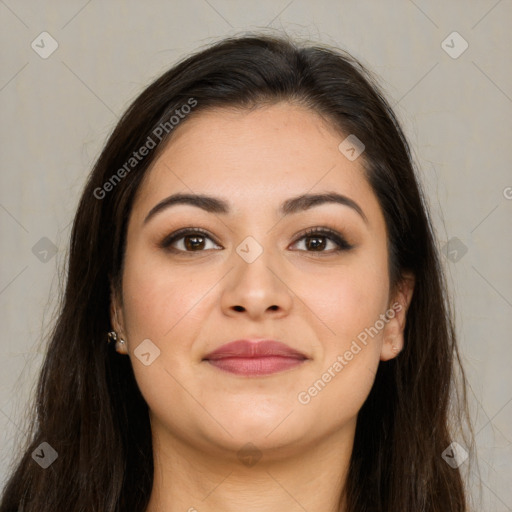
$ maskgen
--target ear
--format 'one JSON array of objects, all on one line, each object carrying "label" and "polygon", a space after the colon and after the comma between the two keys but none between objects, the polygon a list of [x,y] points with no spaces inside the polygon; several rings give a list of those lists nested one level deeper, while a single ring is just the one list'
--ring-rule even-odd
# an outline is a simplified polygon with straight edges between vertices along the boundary
[{"label": "ear", "polygon": [[403,335],[406,323],[406,316],[412,298],[415,280],[413,274],[407,273],[402,278],[397,286],[397,290],[392,299],[386,312],[386,318],[389,319],[384,328],[383,335],[383,342],[381,352],[380,360],[385,361],[392,359],[397,356],[404,346],[404,337]]},{"label": "ear", "polygon": [[[126,342],[126,339],[124,324],[124,318],[122,306],[122,302],[116,289],[111,280],[110,281],[110,322],[112,327],[116,332],[118,336],[118,340],[123,338]],[[121,354],[128,354],[127,343],[121,344],[117,341],[116,344],[116,351]]]}]

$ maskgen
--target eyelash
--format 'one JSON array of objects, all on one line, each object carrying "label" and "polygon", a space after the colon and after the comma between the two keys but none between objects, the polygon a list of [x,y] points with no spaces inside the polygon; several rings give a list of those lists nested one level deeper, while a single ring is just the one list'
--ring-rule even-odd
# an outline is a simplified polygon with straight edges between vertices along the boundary
[{"label": "eyelash", "polygon": [[[293,245],[306,238],[327,238],[336,244],[339,248],[328,251],[310,251],[304,250],[303,252],[323,254],[327,255],[351,250],[354,246],[350,244],[337,232],[331,229],[322,227],[316,227],[309,229],[297,238]],[[174,253],[183,253],[204,252],[206,250],[190,251],[173,248],[172,244],[188,236],[196,235],[200,235],[213,241],[216,245],[220,245],[214,240],[208,232],[200,228],[183,228],[167,236],[159,243],[159,247]]]}]

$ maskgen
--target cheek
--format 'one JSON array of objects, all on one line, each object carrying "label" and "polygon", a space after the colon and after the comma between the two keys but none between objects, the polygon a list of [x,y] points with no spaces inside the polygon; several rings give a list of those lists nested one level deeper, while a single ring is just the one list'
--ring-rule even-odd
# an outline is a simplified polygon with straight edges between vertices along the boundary
[{"label": "cheek", "polygon": [[386,261],[381,262],[376,260],[362,259],[335,271],[320,280],[315,280],[315,286],[311,286],[311,292],[307,295],[312,308],[329,329],[330,335],[326,338],[334,340],[337,349],[343,349],[362,332],[373,326],[380,316],[387,308],[387,302],[389,290],[389,281],[387,273]]},{"label": "cheek", "polygon": [[[168,407],[173,406],[173,422],[190,422],[191,407],[195,407],[195,403],[183,390],[182,385],[190,376],[190,362],[194,347],[194,341],[198,338],[202,323],[200,318],[205,316],[209,301],[208,291],[214,292],[213,286],[216,282],[200,271],[186,272],[171,267],[164,259],[152,257],[146,249],[140,252],[134,247],[126,258],[123,279],[123,307],[128,346],[133,369],[138,386],[151,410],[156,411],[163,417],[168,413]],[[157,348],[158,357],[147,366],[137,357],[137,347],[148,338]],[[199,406],[197,413],[202,414]]]},{"label": "cheek", "polygon": [[322,327],[317,334],[324,333],[321,358],[314,371],[302,385],[296,400],[313,416],[322,416],[332,426],[343,424],[355,417],[366,399],[372,387],[380,360],[382,330],[374,328],[381,314],[385,312],[387,299],[387,280],[374,273],[361,274],[354,272],[345,275],[338,274],[337,279],[330,279],[325,285],[330,301],[320,301],[321,289],[316,290],[318,315],[329,329],[329,334],[325,335],[326,329]]},{"label": "cheek", "polygon": [[[389,289],[386,253],[382,250],[373,252],[372,257],[360,258],[351,265],[332,273],[329,279],[323,280],[323,287],[315,291],[319,316],[332,331],[325,339],[321,370],[303,391],[301,403],[311,403],[319,414],[326,409],[331,409],[334,423],[346,421],[350,417],[355,416],[366,399],[372,387],[380,359],[382,332],[380,315],[386,313]],[[328,297],[330,300],[320,300],[321,296]]]},{"label": "cheek", "polygon": [[168,340],[172,340],[174,336],[186,323],[189,328],[196,313],[199,297],[206,297],[207,292],[211,287],[206,276],[198,277],[198,273],[183,272],[166,264],[165,258],[156,258],[144,251],[138,251],[135,247],[125,261],[125,271],[123,276],[124,308],[126,323],[126,329],[129,342],[147,338],[154,339],[157,344],[162,344]]}]

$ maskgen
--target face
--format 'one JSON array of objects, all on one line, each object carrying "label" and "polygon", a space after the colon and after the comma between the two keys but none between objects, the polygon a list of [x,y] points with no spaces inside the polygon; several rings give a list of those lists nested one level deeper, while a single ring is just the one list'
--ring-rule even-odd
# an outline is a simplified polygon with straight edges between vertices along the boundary
[{"label": "face", "polygon": [[[113,294],[112,321],[125,340],[138,385],[149,407],[153,431],[174,441],[185,442],[211,452],[237,450],[250,441],[260,449],[298,449],[335,433],[353,430],[356,416],[371,389],[379,361],[394,358],[401,348],[405,311],[411,294],[407,291],[390,296],[386,226],[380,206],[364,175],[361,158],[350,161],[337,147],[346,138],[313,112],[284,102],[252,111],[217,110],[198,114],[176,129],[173,138],[152,167],[138,191],[128,224],[122,301]],[[230,358],[231,364],[215,364],[206,356],[226,343],[241,339],[279,341],[301,354],[302,358],[267,357],[269,373],[251,373],[251,369]],[[211,196],[214,200],[198,203],[165,201],[176,194]],[[327,195],[331,197],[310,201],[300,196]]]}]

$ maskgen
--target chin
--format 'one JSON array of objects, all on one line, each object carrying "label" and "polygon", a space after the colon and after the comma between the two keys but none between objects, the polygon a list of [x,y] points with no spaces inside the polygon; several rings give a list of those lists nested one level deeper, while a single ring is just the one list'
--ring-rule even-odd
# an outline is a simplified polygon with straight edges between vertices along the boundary
[{"label": "chin", "polygon": [[215,441],[223,444],[225,448],[237,450],[248,442],[252,443],[262,450],[273,450],[283,448],[289,445],[296,446],[297,442],[303,438],[307,431],[305,423],[302,418],[294,417],[295,413],[290,414],[291,410],[281,411],[269,417],[264,417],[260,416],[254,417],[249,416],[242,418],[238,415],[229,418],[225,417],[221,422],[229,433],[225,432],[222,428],[215,431],[222,434],[222,438]]}]

